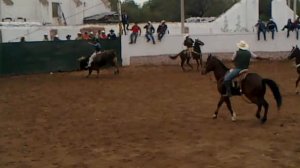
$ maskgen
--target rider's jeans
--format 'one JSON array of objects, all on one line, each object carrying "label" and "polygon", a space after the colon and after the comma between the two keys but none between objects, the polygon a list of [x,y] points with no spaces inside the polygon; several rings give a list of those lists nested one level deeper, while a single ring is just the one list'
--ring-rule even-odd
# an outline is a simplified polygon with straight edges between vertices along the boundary
[{"label": "rider's jeans", "polygon": [[241,70],[241,69],[236,68],[231,70],[230,69],[229,73],[226,74],[224,78],[224,82],[227,82],[232,80],[239,75],[239,74]]}]

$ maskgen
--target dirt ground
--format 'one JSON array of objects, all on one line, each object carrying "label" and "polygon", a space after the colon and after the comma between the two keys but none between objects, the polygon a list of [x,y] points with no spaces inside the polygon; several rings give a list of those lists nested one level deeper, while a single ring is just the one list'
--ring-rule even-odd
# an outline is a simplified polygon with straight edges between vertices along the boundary
[{"label": "dirt ground", "polygon": [[87,72],[77,72],[8,77],[0,78],[0,168],[7,168],[242,168],[300,168],[300,95],[295,95],[294,82],[297,76],[292,62],[280,62],[259,62],[253,63],[251,69],[264,77],[273,79],[279,84],[283,97],[283,108],[278,112],[275,106],[275,101],[268,90],[267,99],[270,103],[269,120],[263,125],[255,118],[256,106],[248,103],[240,97],[233,98],[233,106],[238,118],[237,122],[232,122],[228,111],[224,105],[220,110],[219,118],[215,120],[211,118],[216,106],[219,97],[213,75],[202,76],[199,72],[193,71],[184,73],[178,65],[166,66],[142,66],[122,68],[119,76],[114,76],[112,69],[103,71],[98,79],[95,75],[88,79],[84,77]]}]

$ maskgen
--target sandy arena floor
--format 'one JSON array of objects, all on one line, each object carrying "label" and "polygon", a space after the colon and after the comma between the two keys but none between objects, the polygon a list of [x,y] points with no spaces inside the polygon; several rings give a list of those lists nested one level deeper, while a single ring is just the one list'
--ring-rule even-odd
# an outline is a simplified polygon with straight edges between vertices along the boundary
[{"label": "sandy arena floor", "polygon": [[93,76],[88,79],[84,77],[87,72],[78,72],[9,77],[0,78],[0,168],[7,168],[242,168],[300,168],[300,95],[295,95],[294,83],[297,76],[293,62],[258,62],[252,64],[251,69],[265,77],[273,79],[279,84],[283,97],[283,108],[278,112],[275,106],[275,102],[268,89],[267,99],[270,103],[269,120],[263,125],[255,118],[256,106],[248,103],[243,99],[237,97],[233,98],[233,106],[238,118],[237,122],[232,122],[228,111],[225,105],[221,108],[217,121],[211,118],[214,111],[219,97],[213,75],[202,76],[199,72],[194,71],[183,73],[179,66],[147,66],[122,68],[119,76],[114,76],[112,69],[102,71],[100,78]]}]

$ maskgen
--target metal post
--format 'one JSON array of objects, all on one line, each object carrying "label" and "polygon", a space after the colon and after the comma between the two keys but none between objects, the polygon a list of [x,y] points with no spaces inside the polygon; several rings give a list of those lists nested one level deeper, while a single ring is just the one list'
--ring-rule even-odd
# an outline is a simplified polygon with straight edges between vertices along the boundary
[{"label": "metal post", "polygon": [[122,26],[121,21],[122,23],[122,15],[121,2],[122,1],[118,0],[117,7],[119,18],[119,35],[121,36],[123,33]]},{"label": "metal post", "polygon": [[290,8],[291,6],[291,0],[287,0],[287,4]]},{"label": "metal post", "polygon": [[294,0],[293,8],[294,10],[294,20],[296,20],[297,10],[297,0]]},{"label": "metal post", "polygon": [[185,33],[184,26],[185,15],[184,4],[184,0],[181,0],[181,33],[184,34]]}]

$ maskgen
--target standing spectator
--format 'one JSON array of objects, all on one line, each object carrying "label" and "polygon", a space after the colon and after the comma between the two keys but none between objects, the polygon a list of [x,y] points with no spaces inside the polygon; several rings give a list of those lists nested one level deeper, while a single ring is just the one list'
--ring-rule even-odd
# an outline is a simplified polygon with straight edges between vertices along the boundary
[{"label": "standing spectator", "polygon": [[259,22],[255,25],[257,28],[257,35],[259,41],[260,39],[260,35],[262,31],[264,38],[265,42],[266,40],[266,27],[264,23],[260,20],[257,21]]},{"label": "standing spectator", "polygon": [[115,40],[117,37],[113,29],[111,29],[109,35],[108,33],[107,38],[111,40]]},{"label": "standing spectator", "polygon": [[298,41],[299,35],[300,21],[300,17],[299,17],[294,21],[293,26],[293,27],[296,32],[296,38]]},{"label": "standing spectator", "polygon": [[154,45],[155,43],[155,41],[153,35],[155,32],[155,30],[151,22],[152,21],[148,21],[147,25],[144,26],[144,29],[146,29],[146,34],[145,35],[147,39],[147,41],[148,43],[151,39]]},{"label": "standing spectator", "polygon": [[272,34],[272,38],[274,41],[274,37],[275,31],[278,32],[277,24],[272,20],[274,19],[270,19],[268,23],[267,22],[267,26],[268,32],[269,30]]},{"label": "standing spectator", "polygon": [[75,40],[82,40],[83,38],[82,39],[82,34],[83,33],[79,32],[78,31],[77,36]]},{"label": "standing spectator", "polygon": [[107,35],[106,35],[104,30],[102,30],[100,36],[99,35],[100,39],[107,39]]},{"label": "standing spectator", "polygon": [[[165,25],[165,20],[162,20],[160,25],[158,26],[157,30],[158,36],[158,40],[161,41],[161,40],[165,34],[168,28],[166,24]],[[169,31],[168,32],[169,34]]]},{"label": "standing spectator", "polygon": [[192,58],[193,46],[194,42],[193,39],[190,38],[188,34],[185,35],[184,46],[188,47],[187,48],[187,51],[188,57]]},{"label": "standing spectator", "polygon": [[43,41],[49,41],[49,39],[47,34],[44,34],[44,38]]},{"label": "standing spectator", "polygon": [[131,29],[130,29],[132,32],[130,36],[130,43],[129,44],[137,43],[136,42],[138,34],[139,35],[141,35],[141,29],[136,22],[135,22]]},{"label": "standing spectator", "polygon": [[127,14],[128,13],[123,13],[121,17],[122,17],[122,21],[124,33],[126,36],[126,30],[130,30],[128,29],[129,25],[129,18]]},{"label": "standing spectator", "polygon": [[286,28],[287,30],[287,39],[289,37],[290,33],[290,31],[293,31],[294,29],[293,23],[292,23],[291,19],[288,19],[288,21],[286,25],[282,28],[282,30],[283,32]]}]

